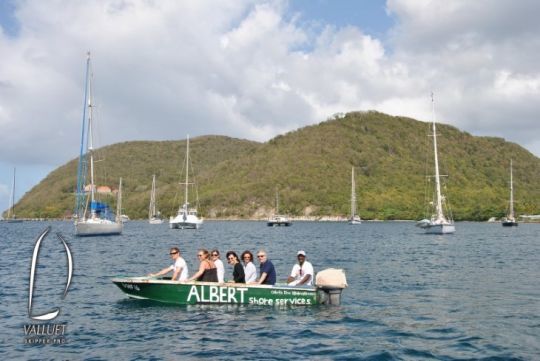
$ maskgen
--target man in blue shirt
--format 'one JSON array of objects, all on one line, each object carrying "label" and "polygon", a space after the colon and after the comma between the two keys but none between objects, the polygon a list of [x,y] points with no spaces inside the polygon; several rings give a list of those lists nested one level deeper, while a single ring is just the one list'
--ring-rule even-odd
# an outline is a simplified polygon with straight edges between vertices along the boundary
[{"label": "man in blue shirt", "polygon": [[271,261],[267,259],[267,255],[264,250],[260,250],[257,254],[258,259],[260,263],[260,276],[259,280],[254,283],[259,284],[274,285],[276,282],[276,274],[274,266]]}]

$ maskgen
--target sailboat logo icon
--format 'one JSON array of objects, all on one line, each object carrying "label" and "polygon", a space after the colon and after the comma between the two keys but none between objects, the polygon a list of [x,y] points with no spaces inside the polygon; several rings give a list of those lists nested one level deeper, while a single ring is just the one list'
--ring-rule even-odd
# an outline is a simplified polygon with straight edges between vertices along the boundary
[{"label": "sailboat logo icon", "polygon": [[[29,289],[28,312],[29,317],[35,320],[45,321],[53,319],[57,317],[60,311],[58,307],[51,311],[38,315],[32,315],[32,308],[33,294],[35,279],[35,275],[39,252],[42,242],[50,231],[52,227],[48,226],[41,234],[38,238],[34,247],[31,264],[30,277]],[[66,242],[60,233],[57,233],[56,236],[62,243],[65,249],[67,258],[68,272],[66,284],[62,299],[64,299],[66,295],[70,285],[73,272],[73,262],[71,252]]]}]

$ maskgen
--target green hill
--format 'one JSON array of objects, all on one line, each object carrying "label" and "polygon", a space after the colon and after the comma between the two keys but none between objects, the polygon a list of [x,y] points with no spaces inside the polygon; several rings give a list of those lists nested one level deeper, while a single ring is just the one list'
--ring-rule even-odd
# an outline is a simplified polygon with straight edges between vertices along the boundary
[{"label": "green hill", "polygon": [[[262,143],[219,136],[205,136],[192,139],[190,145],[195,177],[198,187],[201,215],[208,217],[264,217],[272,212],[275,188],[280,190],[280,211],[298,216],[347,215],[349,210],[350,180],[351,165],[356,167],[358,206],[361,217],[367,219],[419,219],[425,216],[426,181],[432,173],[432,149],[429,124],[404,117],[395,117],[376,112],[353,112],[345,116],[296,130]],[[509,162],[513,158],[516,207],[518,213],[540,213],[540,159],[518,145],[496,138],[474,136],[442,123],[438,127],[441,174],[449,174],[446,191],[456,220],[484,220],[493,216],[502,216],[507,206],[508,194]],[[179,185],[185,151],[185,141],[169,141],[157,142],[135,141],[106,146],[98,151],[98,185],[116,186],[119,176],[124,178],[123,202],[125,213],[132,218],[146,218],[152,174],[156,174],[158,183],[158,208],[168,217],[180,206],[183,195]],[[73,210],[77,160],[73,160],[54,171],[24,196],[16,206],[19,217],[63,217]]]}]

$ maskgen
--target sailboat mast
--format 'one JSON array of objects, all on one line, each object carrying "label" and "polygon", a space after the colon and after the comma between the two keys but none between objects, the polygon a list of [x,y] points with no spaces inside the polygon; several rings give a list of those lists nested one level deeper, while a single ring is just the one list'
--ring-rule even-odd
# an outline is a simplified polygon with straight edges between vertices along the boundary
[{"label": "sailboat mast", "polygon": [[87,106],[88,86],[89,79],[90,57],[90,52],[87,52],[87,56],[85,78],[85,83],[84,98],[83,109],[82,124],[81,137],[80,152],[77,175],[77,186],[76,203],[76,207],[75,211],[77,218],[82,218],[82,205],[84,196],[84,189],[86,181],[86,150],[85,146],[86,142],[86,110]]},{"label": "sailboat mast", "polygon": [[444,218],[442,206],[442,201],[440,181],[440,177],[438,160],[437,145],[437,139],[435,117],[434,96],[433,91],[431,95],[432,97],[432,114],[433,122],[432,120],[433,134],[434,155],[435,171],[436,193],[436,211],[438,220],[443,220]]},{"label": "sailboat mast", "polygon": [[189,165],[189,135],[187,135],[186,152],[186,170],[185,189],[185,202],[184,202],[187,212],[188,206],[188,185]]},{"label": "sailboat mast", "polygon": [[355,186],[354,167],[353,165],[351,173],[351,220],[355,218],[354,217],[356,212],[356,203]]},{"label": "sailboat mast", "polygon": [[276,215],[280,214],[279,213],[279,196],[277,188],[276,189]]},{"label": "sailboat mast", "polygon": [[[93,145],[93,110],[92,97],[93,93],[92,84],[93,73],[89,68],[90,74],[89,73],[88,98],[88,138],[89,136],[88,143],[88,150],[90,157],[90,169],[91,191],[91,202],[93,203],[95,200],[94,170]],[[90,60],[89,65],[90,67]]]},{"label": "sailboat mast", "polygon": [[513,196],[513,173],[512,160],[511,158],[510,167],[510,198],[509,217],[511,217],[513,220],[514,218],[514,212],[513,205],[514,201]]},{"label": "sailboat mast", "polygon": [[7,219],[14,218],[15,218],[15,187],[16,173],[16,169],[14,166],[12,185],[10,201],[10,204],[8,210]]},{"label": "sailboat mast", "polygon": [[119,183],[119,188],[117,198],[117,204],[116,217],[116,221],[117,223],[121,223],[122,221],[122,178],[120,178]]},{"label": "sailboat mast", "polygon": [[155,175],[153,175],[152,185],[151,192],[150,204],[149,211],[149,219],[155,215],[156,214],[155,209]]}]

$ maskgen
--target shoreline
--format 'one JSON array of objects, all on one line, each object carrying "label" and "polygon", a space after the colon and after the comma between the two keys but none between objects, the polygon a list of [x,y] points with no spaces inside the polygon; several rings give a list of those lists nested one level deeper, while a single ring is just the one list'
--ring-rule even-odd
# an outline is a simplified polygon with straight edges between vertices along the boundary
[{"label": "shoreline", "polygon": [[[293,222],[318,222],[341,223],[345,223],[350,220],[347,218],[328,216],[324,216],[320,217],[294,217],[288,218]],[[260,222],[266,222],[268,218],[251,218],[229,217],[224,218],[203,218],[204,221],[210,221],[233,222],[237,221]],[[45,222],[50,221],[73,222],[73,219],[57,218],[17,218],[23,222]],[[365,219],[362,219],[362,223],[377,223],[386,222],[409,223],[417,222],[417,220],[409,220],[405,219],[395,220]],[[454,221],[457,223],[469,222],[486,223],[493,223],[495,224],[500,223],[500,220],[492,221],[488,220],[484,221],[466,220]],[[540,220],[534,219],[535,220],[528,219],[526,220],[520,220],[517,222],[524,224],[536,224],[540,223]],[[145,217],[144,219],[131,219],[123,223],[147,221]],[[0,218],[0,224],[5,223],[11,223]],[[168,223],[165,219],[164,224]]]}]

